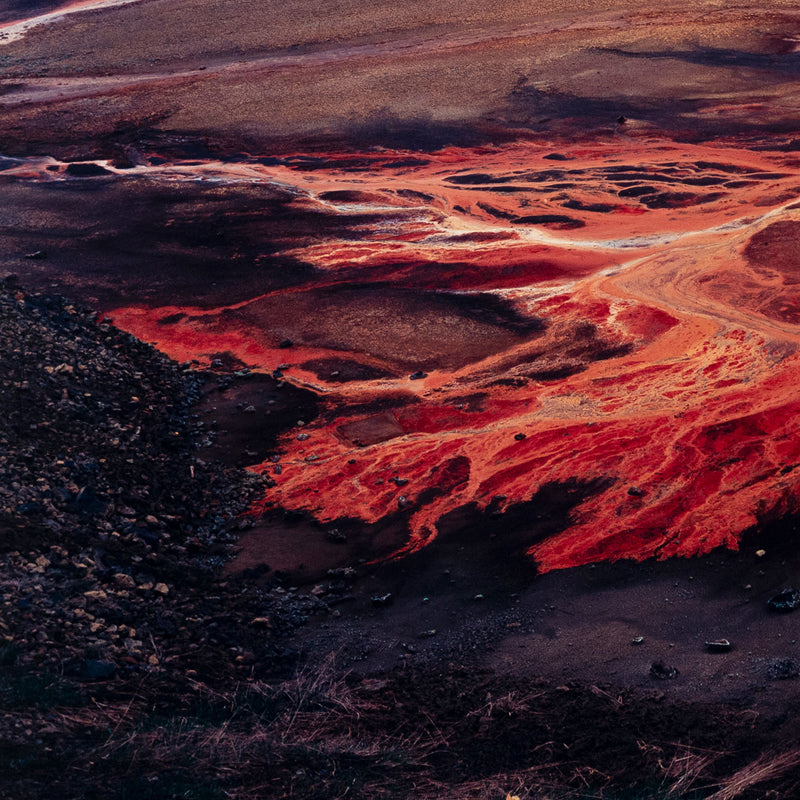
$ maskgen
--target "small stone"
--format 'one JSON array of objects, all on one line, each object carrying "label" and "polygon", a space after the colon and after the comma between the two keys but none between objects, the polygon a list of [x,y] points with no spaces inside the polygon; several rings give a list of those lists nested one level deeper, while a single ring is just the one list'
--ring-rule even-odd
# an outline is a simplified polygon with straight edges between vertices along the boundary
[{"label": "small stone", "polygon": [[525,433],[520,432],[520,433],[515,434],[514,439],[518,441],[521,441],[527,438]]},{"label": "small stone", "polygon": [[135,588],[135,582],[132,576],[124,573],[118,573],[113,576],[115,583],[121,587],[126,588]]},{"label": "small stone", "polygon": [[79,491],[75,500],[75,506],[81,513],[93,516],[101,514],[106,510],[107,504],[99,498],[90,486],[85,486]]},{"label": "small stone", "polygon": [[88,599],[95,600],[106,600],[108,596],[106,592],[102,590],[88,590],[82,595]]},{"label": "small stone", "polygon": [[428,377],[427,373],[420,371],[416,371],[409,376],[409,380],[420,380]]},{"label": "small stone", "polygon": [[375,607],[383,607],[387,606],[391,604],[393,600],[393,595],[390,593],[386,593],[385,595],[377,596],[373,596],[371,599],[372,605]]},{"label": "small stone", "polygon": [[169,589],[167,585],[163,583],[159,582],[160,583],[156,583],[153,589],[156,593],[163,595],[167,595],[169,593]]},{"label": "small stone", "polygon": [[473,598],[473,600],[477,601],[481,601],[485,599],[485,595],[480,593],[476,594]]},{"label": "small stone", "polygon": [[782,613],[788,613],[800,607],[800,591],[793,588],[787,588],[771,598],[767,603],[768,608],[772,611]]},{"label": "small stone", "polygon": [[630,643],[631,645],[636,646],[643,644],[645,640],[643,636],[640,635],[633,638]]},{"label": "small stone", "polygon": [[147,661],[150,666],[158,666],[159,662],[159,660],[157,656],[153,654],[152,654],[148,657]]},{"label": "small stone", "polygon": [[116,671],[116,665],[111,662],[94,659],[87,659],[79,664],[77,669],[78,679],[89,682],[107,680],[113,677]]},{"label": "small stone", "polygon": [[305,441],[309,439],[309,434],[305,433],[301,433],[297,435],[296,439],[299,441]]},{"label": "small stone", "polygon": [[666,665],[663,662],[659,661],[652,664],[649,671],[650,677],[659,680],[675,679],[679,674],[678,668]]},{"label": "small stone", "polygon": [[292,347],[293,345],[293,341],[288,338],[284,338],[279,344],[279,348],[283,349],[287,349]]},{"label": "small stone", "polygon": [[705,645],[709,652],[727,652],[731,650],[732,646],[731,642],[727,639],[717,639],[719,640],[707,641],[706,640]]},{"label": "small stone", "polygon": [[256,617],[251,620],[251,625],[261,627],[272,628],[272,622],[270,617],[264,616]]},{"label": "small stone", "polygon": [[68,164],[63,173],[72,177],[89,178],[102,176],[113,175],[113,173],[99,164],[92,162],[74,162]]},{"label": "small stone", "polygon": [[766,555],[766,551],[764,549],[760,549],[756,551],[755,550],[755,555],[760,558],[764,557]]}]

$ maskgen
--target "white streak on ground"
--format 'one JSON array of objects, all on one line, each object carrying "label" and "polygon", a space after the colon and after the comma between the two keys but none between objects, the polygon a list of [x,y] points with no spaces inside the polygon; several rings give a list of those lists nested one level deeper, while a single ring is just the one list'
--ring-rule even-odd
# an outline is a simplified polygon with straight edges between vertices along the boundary
[{"label": "white streak on ground", "polygon": [[51,23],[78,12],[101,9],[129,4],[140,0],[78,0],[55,10],[26,19],[16,21],[0,26],[0,46],[19,40],[32,28]]}]

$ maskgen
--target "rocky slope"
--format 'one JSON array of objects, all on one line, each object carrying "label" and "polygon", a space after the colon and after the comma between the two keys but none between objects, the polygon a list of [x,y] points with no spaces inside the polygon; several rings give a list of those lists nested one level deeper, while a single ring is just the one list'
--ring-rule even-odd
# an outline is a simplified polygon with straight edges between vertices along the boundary
[{"label": "rocky slope", "polygon": [[0,415],[0,657],[2,664],[66,674],[87,681],[110,678],[119,673],[160,672],[221,677],[251,669],[256,659],[264,670],[281,651],[280,635],[305,617],[306,608],[273,583],[261,588],[217,581],[218,573],[243,522],[237,520],[260,478],[198,458],[195,447],[208,435],[192,410],[205,379],[146,345],[57,296],[26,295],[8,278],[0,291],[1,378]]}]

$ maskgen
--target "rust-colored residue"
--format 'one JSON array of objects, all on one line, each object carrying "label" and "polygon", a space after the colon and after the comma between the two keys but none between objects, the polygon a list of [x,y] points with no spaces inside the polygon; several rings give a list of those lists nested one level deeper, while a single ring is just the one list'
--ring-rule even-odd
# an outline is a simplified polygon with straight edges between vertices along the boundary
[{"label": "rust-colored residue", "polygon": [[316,268],[309,283],[225,308],[120,308],[109,311],[116,323],[182,360],[228,351],[255,369],[270,370],[290,362],[285,379],[316,389],[328,409],[318,420],[283,437],[282,473],[264,501],[310,512],[323,522],[347,516],[373,522],[406,507],[411,510],[409,552],[434,539],[442,515],[470,503],[499,510],[532,497],[543,484],[580,478],[607,487],[579,504],[569,528],[529,549],[544,571],[608,559],[697,554],[723,544],[735,548],[739,534],[765,514],[798,509],[800,384],[798,212],[790,207],[800,191],[800,173],[788,156],[717,146],[617,140],[557,151],[531,143],[479,149],[450,149],[422,157],[382,152],[313,163],[296,156],[271,166],[207,164],[185,168],[235,179],[271,180],[296,191],[295,205],[340,217],[346,234],[284,242],[283,252]]}]

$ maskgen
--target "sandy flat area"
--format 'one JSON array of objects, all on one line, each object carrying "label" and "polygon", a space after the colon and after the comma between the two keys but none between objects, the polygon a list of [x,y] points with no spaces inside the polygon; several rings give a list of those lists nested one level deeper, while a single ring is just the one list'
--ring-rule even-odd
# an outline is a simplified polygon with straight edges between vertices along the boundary
[{"label": "sandy flat area", "polygon": [[[656,16],[635,3],[585,4],[548,5],[547,10],[519,2],[454,7],[444,2],[395,5],[351,3],[334,11],[298,2],[289,4],[180,2],[142,1],[134,4],[72,14],[51,25],[37,27],[0,50],[5,75],[0,85],[7,104],[0,114],[8,142],[31,147],[67,126],[81,139],[92,139],[133,125],[197,133],[252,146],[336,137],[352,141],[413,141],[426,131],[428,140],[453,138],[453,125],[474,140],[497,138],[499,129],[551,131],[565,118],[579,118],[593,126],[608,126],[621,116],[670,129],[712,131],[733,124],[743,127],[785,126],[798,117],[792,86],[795,75],[794,39],[800,22],[791,3],[772,3],[768,11],[756,7],[750,15],[712,3],[672,4]],[[39,82],[64,78],[63,96]]]}]

